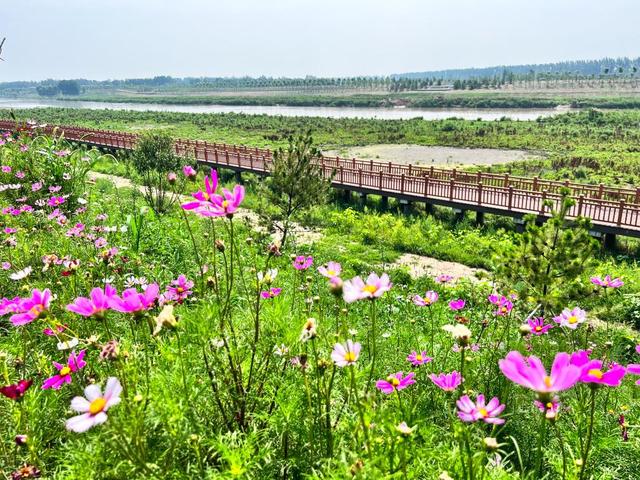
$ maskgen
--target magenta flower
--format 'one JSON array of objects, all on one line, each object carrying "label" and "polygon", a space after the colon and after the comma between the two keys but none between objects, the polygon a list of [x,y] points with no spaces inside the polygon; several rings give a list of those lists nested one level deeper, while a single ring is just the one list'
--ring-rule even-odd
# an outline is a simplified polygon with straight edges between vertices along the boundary
[{"label": "magenta flower", "polygon": [[531,329],[531,333],[538,336],[545,334],[554,326],[550,324],[545,324],[544,318],[540,317],[531,318],[527,321]]},{"label": "magenta flower", "polygon": [[336,343],[332,352],[331,357],[337,367],[342,367],[354,365],[359,357],[361,349],[361,344],[348,339],[345,344]]},{"label": "magenta flower", "polygon": [[54,326],[54,328],[47,328],[43,329],[43,333],[47,336],[55,336],[59,333],[61,333],[65,331],[68,326],[59,324]]},{"label": "magenta flower", "polygon": [[165,299],[170,301],[174,301],[180,304],[192,294],[191,288],[194,286],[194,282],[187,279],[182,273],[177,279],[173,280],[166,290]]},{"label": "magenta flower", "polygon": [[505,408],[505,404],[500,404],[498,397],[493,397],[486,405],[484,395],[478,394],[475,404],[467,395],[462,396],[456,403],[458,410],[458,416],[462,421],[472,423],[480,420],[490,424],[503,424],[506,420],[497,418]]},{"label": "magenta flower", "polygon": [[413,298],[413,302],[416,306],[420,306],[422,307],[426,306],[430,306],[436,302],[439,298],[438,292],[432,291],[426,291],[424,298],[416,294]]},{"label": "magenta flower", "polygon": [[3,173],[10,173],[12,170],[10,166],[3,165],[2,167],[1,165],[1,169]]},{"label": "magenta flower", "polygon": [[51,299],[51,291],[48,289],[41,291],[37,289],[33,289],[31,297],[20,299],[20,300],[17,306],[17,313],[11,316],[10,319],[14,326],[18,326],[25,325],[43,316],[50,305]]},{"label": "magenta flower", "polygon": [[232,216],[238,209],[243,200],[244,200],[245,192],[244,186],[240,185],[235,185],[232,192],[224,188],[222,190],[223,195],[214,195],[212,200],[213,204],[211,208],[204,211],[200,211],[199,213],[204,216]]},{"label": "magenta flower", "polygon": [[443,284],[451,282],[454,278],[453,276],[445,274],[441,274],[436,277],[435,280],[438,283]]},{"label": "magenta flower", "polygon": [[[640,375],[640,364],[629,364],[626,371],[631,374],[636,375]],[[637,382],[636,380],[636,385],[640,386],[640,380],[638,380]]]},{"label": "magenta flower", "polygon": [[554,321],[562,326],[575,330],[580,324],[586,322],[586,312],[578,307],[576,307],[571,310],[565,308],[561,313],[561,314],[553,318]]},{"label": "magenta flower", "polygon": [[560,407],[560,402],[558,397],[554,396],[549,401],[543,402],[538,400],[534,400],[534,404],[541,412],[545,413],[545,415],[548,419],[552,419],[556,417]]},{"label": "magenta flower", "polygon": [[428,363],[432,361],[433,359],[427,355],[425,351],[418,352],[412,351],[405,359],[410,362],[413,366],[420,366]]},{"label": "magenta flower", "polygon": [[456,311],[460,310],[464,308],[466,303],[465,300],[461,299],[457,299],[449,302],[449,306],[451,310]]},{"label": "magenta flower", "polygon": [[603,370],[603,364],[602,360],[596,359],[590,360],[587,352],[583,350],[579,350],[571,355],[570,363],[580,369],[580,376],[579,380],[584,383],[603,385],[614,387],[620,386],[622,379],[626,373],[626,369],[622,366],[614,363],[605,373]]},{"label": "magenta flower", "polygon": [[104,423],[107,419],[107,411],[121,401],[120,397],[122,390],[122,386],[116,377],[111,377],[107,380],[104,395],[99,386],[94,384],[87,386],[84,391],[85,397],[76,396],[71,403],[71,409],[82,414],[66,420],[66,428],[77,433],[81,433],[86,431],[94,426]]},{"label": "magenta flower", "polygon": [[97,287],[91,290],[90,294],[90,298],[80,297],[76,298],[73,303],[67,305],[67,310],[86,317],[95,317],[102,318],[107,310],[110,308],[110,303],[111,299],[117,296],[117,292],[115,288],[110,285],[106,285],[104,289]]},{"label": "magenta flower", "polygon": [[185,165],[182,170],[184,175],[189,179],[192,180],[196,178],[197,174],[197,173],[194,168],[190,165]]},{"label": "magenta flower", "polygon": [[590,278],[591,282],[593,284],[607,288],[618,288],[624,285],[624,282],[619,278],[612,279],[611,275],[607,275],[603,278],[594,276]]},{"label": "magenta flower", "polygon": [[12,299],[2,298],[0,301],[0,316],[3,316],[9,313],[15,313],[19,311],[19,305],[21,300],[20,297],[16,297]]},{"label": "magenta flower", "polygon": [[363,299],[372,299],[381,297],[383,294],[391,289],[392,285],[388,276],[385,272],[380,278],[377,274],[372,272],[367,278],[366,283],[358,276],[344,282],[343,285],[343,298],[345,302],[350,303]]},{"label": "magenta flower", "polygon": [[330,261],[325,265],[318,267],[318,272],[323,276],[330,279],[340,276],[342,269],[341,264],[333,261]]},{"label": "magenta flower", "polygon": [[31,386],[33,384],[33,380],[22,379],[15,384],[0,387],[0,394],[12,400],[20,400],[24,396],[26,392]]},{"label": "magenta flower", "polygon": [[268,290],[262,291],[260,294],[263,299],[268,299],[273,298],[277,296],[281,293],[281,288],[275,288],[273,287]]},{"label": "magenta flower", "polygon": [[[195,201],[193,201],[182,204],[182,208],[186,210],[196,210],[209,208],[211,205],[212,199],[217,189],[218,181],[217,172],[211,169],[210,176],[205,176],[204,180],[205,184],[205,189],[192,194]],[[193,172],[193,177],[195,177],[195,170],[190,166],[188,165],[183,168],[183,171],[187,177],[191,178],[191,176],[187,174],[187,169],[190,169],[189,172]]]},{"label": "magenta flower", "polygon": [[42,385],[42,389],[47,389],[52,388],[56,390],[60,389],[65,383],[71,383],[72,379],[72,374],[86,366],[86,363],[83,359],[85,355],[85,349],[76,354],[72,352],[69,357],[66,366],[53,361],[53,364],[59,372],[57,374],[47,379]]},{"label": "magenta flower", "polygon": [[109,303],[110,308],[116,311],[124,313],[132,313],[136,314],[153,308],[158,297],[159,289],[158,285],[156,283],[152,283],[140,294],[135,288],[131,288],[124,290],[121,297],[115,295],[109,298]]},{"label": "magenta flower", "polygon": [[294,259],[293,263],[293,267],[297,270],[306,270],[312,266],[313,262],[313,257],[311,256],[307,256],[299,255]]},{"label": "magenta flower", "polygon": [[452,392],[461,384],[463,379],[460,373],[456,371],[450,373],[431,374],[429,376],[433,383],[441,389],[447,392]]},{"label": "magenta flower", "polygon": [[390,394],[396,391],[402,390],[412,384],[416,383],[414,379],[415,373],[413,372],[408,373],[407,376],[403,376],[403,372],[399,372],[391,375],[385,380],[378,380],[376,383],[376,387],[382,392],[386,394]]},{"label": "magenta flower", "polygon": [[542,394],[550,394],[568,389],[574,386],[580,378],[581,374],[581,368],[571,364],[569,354],[562,352],[556,354],[551,370],[550,374],[547,373],[542,363],[538,357],[532,356],[526,358],[516,351],[512,351],[507,354],[506,358],[499,361],[499,366],[502,372],[507,378],[513,382]]},{"label": "magenta flower", "polygon": [[177,180],[177,176],[175,172],[169,172],[167,175],[167,180],[170,184],[174,184]]},{"label": "magenta flower", "polygon": [[513,308],[513,304],[508,298],[494,294],[489,295],[488,299],[492,304],[496,305],[497,309],[494,313],[495,315],[502,316],[509,314]]},{"label": "magenta flower", "polygon": [[65,203],[65,198],[60,196],[53,196],[48,200],[47,205],[52,207],[56,207],[64,203]]}]

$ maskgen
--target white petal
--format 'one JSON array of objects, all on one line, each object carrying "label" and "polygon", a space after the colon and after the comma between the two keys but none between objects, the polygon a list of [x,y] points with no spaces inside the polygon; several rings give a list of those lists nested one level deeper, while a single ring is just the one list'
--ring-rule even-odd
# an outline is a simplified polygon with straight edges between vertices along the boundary
[{"label": "white petal", "polygon": [[77,433],[81,433],[86,431],[94,426],[94,422],[96,417],[92,417],[90,414],[86,413],[85,414],[73,417],[67,420],[66,424],[66,428]]},{"label": "white petal", "polygon": [[77,396],[72,399],[71,403],[71,407],[74,411],[83,413],[89,411],[90,403],[86,398],[78,396]]},{"label": "white petal", "polygon": [[90,384],[92,385],[87,386],[84,391],[86,399],[90,402],[94,401],[96,399],[101,397],[102,395],[101,390],[99,386],[95,384]]}]

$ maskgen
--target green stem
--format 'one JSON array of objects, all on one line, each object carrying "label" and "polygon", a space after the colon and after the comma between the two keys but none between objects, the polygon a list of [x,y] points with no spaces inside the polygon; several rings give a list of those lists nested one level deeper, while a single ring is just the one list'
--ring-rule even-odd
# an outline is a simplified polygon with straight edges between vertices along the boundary
[{"label": "green stem", "polygon": [[590,401],[591,399],[590,408],[589,425],[588,429],[587,438],[584,451],[582,454],[582,463],[579,476],[579,480],[583,480],[586,473],[587,462],[588,460],[588,455],[590,451],[593,437],[593,432],[595,412],[595,404],[596,388],[592,387]]}]

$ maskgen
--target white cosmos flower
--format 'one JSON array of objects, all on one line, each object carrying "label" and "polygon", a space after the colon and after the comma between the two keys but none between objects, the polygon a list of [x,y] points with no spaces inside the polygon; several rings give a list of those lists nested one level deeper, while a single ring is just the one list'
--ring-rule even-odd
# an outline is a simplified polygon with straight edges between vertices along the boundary
[{"label": "white cosmos flower", "polygon": [[8,277],[11,279],[16,281],[21,280],[29,276],[32,272],[32,266],[28,266],[22,270],[13,273]]},{"label": "white cosmos flower", "polygon": [[58,342],[57,346],[58,350],[69,350],[74,348],[78,345],[79,341],[78,338],[75,338],[75,337],[65,341]]}]

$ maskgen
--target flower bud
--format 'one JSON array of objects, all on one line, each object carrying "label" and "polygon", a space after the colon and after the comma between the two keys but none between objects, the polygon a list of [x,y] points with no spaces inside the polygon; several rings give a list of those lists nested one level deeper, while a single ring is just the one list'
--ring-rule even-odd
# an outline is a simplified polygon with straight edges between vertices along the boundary
[{"label": "flower bud", "polygon": [[521,324],[519,328],[519,332],[521,336],[526,336],[530,334],[532,330],[530,325],[528,324]]},{"label": "flower bud", "polygon": [[17,435],[16,435],[14,439],[15,444],[20,447],[25,446],[27,445],[28,439],[27,435],[21,434]]},{"label": "flower bud", "polygon": [[177,175],[173,172],[169,172],[167,175],[167,181],[172,185],[176,183],[177,179]]},{"label": "flower bud", "polygon": [[498,449],[499,447],[498,443],[496,438],[492,437],[485,437],[483,440],[483,444],[484,448],[488,451],[494,451]]},{"label": "flower bud", "polygon": [[225,251],[225,245],[222,239],[216,239],[214,243],[215,243],[215,246],[218,251],[223,252]]}]

